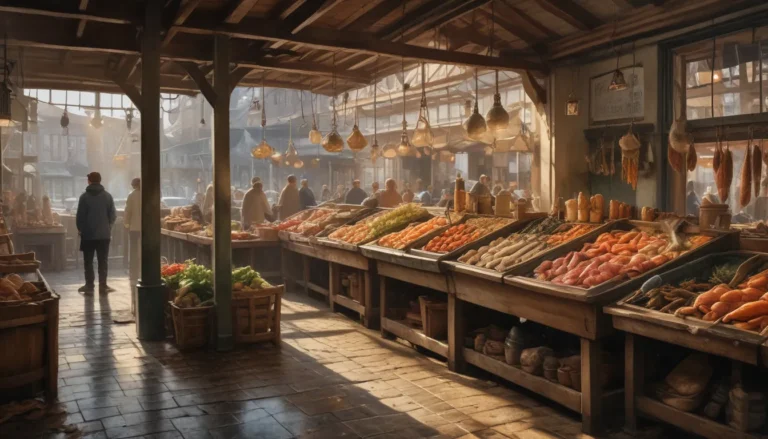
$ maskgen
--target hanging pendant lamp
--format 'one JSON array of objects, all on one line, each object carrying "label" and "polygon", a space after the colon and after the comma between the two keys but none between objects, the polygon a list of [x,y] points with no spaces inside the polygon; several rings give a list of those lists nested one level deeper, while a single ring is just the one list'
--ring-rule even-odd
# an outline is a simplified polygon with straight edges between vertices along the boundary
[{"label": "hanging pendant lamp", "polygon": [[364,135],[362,133],[359,128],[358,100],[357,91],[356,94],[354,122],[351,134],[347,138],[347,144],[350,149],[354,152],[360,152],[367,146],[368,142]]},{"label": "hanging pendant lamp", "polygon": [[527,107],[527,102],[526,98],[527,96],[524,92],[523,94],[522,117],[522,121],[520,129],[520,133],[514,137],[510,149],[514,151],[530,151],[530,138],[528,132],[526,117]]},{"label": "hanging pendant lamp", "polygon": [[311,144],[316,144],[318,145],[322,143],[322,133],[318,130],[316,118],[315,103],[316,105],[316,95],[313,102],[313,95],[311,92],[310,97],[310,102],[312,109],[312,126],[309,132],[309,140]]},{"label": "hanging pendant lamp", "polygon": [[509,114],[501,103],[501,98],[498,86],[498,71],[495,72],[496,80],[496,90],[494,96],[494,101],[492,106],[486,114],[486,119],[487,127],[490,131],[495,132],[507,129],[510,123],[510,119]]},{"label": "hanging pendant lamp", "polygon": [[481,140],[482,136],[487,130],[486,122],[482,115],[479,114],[478,97],[478,76],[477,69],[475,69],[475,102],[473,112],[465,122],[464,124],[464,128],[468,137],[473,140]]},{"label": "hanging pendant lamp", "polygon": [[432,147],[434,139],[429,120],[429,113],[427,105],[427,101],[425,83],[425,64],[421,63],[421,74],[422,78],[421,85],[422,92],[418,119],[412,140],[411,142],[413,146],[420,147],[428,149]]},{"label": "hanging pendant lamp", "polygon": [[[376,162],[381,152],[377,137],[377,113],[376,109],[377,105],[377,83],[374,79],[373,90],[374,95],[373,106],[373,112],[374,128],[373,141],[371,147],[371,151],[370,156],[372,163]],[[378,65],[378,56],[375,64]]]},{"label": "hanging pendant lamp", "polygon": [[337,131],[336,97],[335,59],[335,55],[334,54],[333,62],[334,68],[334,72],[332,80],[333,86],[332,111],[333,110],[331,130],[322,141],[322,147],[327,151],[331,153],[339,153],[343,151],[344,145],[344,141]]},{"label": "hanging pendant lamp", "polygon": [[628,85],[625,79],[624,75],[619,68],[620,53],[617,49],[616,67],[611,80],[609,87],[609,91],[619,91],[627,89]]},{"label": "hanging pendant lamp", "polygon": [[406,112],[406,90],[409,88],[405,82],[404,59],[402,59],[401,62],[402,79],[403,99],[403,110],[402,129],[400,142],[397,148],[397,155],[403,157],[414,157],[417,155],[417,151],[412,145],[409,140],[407,129]]},{"label": "hanging pendant lamp", "polygon": [[[275,152],[274,148],[271,147],[266,141],[266,103],[263,78],[262,79],[262,98],[264,102],[262,109],[261,119],[262,135],[262,139],[260,143],[251,150],[252,157],[258,159],[266,159],[271,157]],[[274,164],[274,158],[273,161]]]},{"label": "hanging pendant lamp", "polygon": [[297,169],[303,167],[304,163],[299,157],[298,151],[296,150],[294,142],[292,140],[292,119],[289,123],[289,141],[288,146],[283,162],[287,167],[292,167]]}]

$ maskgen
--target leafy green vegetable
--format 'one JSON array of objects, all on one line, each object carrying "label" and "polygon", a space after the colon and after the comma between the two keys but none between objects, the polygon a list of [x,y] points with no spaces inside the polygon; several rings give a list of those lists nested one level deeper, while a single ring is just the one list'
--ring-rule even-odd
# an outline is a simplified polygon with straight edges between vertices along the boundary
[{"label": "leafy green vegetable", "polygon": [[257,289],[269,288],[271,285],[261,277],[259,273],[249,266],[233,269],[232,276],[232,284],[234,289],[235,284],[239,283],[243,286],[249,286],[250,288]]}]

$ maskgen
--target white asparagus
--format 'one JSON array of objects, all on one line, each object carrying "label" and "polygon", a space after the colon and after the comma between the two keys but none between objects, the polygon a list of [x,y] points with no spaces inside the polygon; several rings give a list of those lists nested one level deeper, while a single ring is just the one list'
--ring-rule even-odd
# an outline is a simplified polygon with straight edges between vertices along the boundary
[{"label": "white asparagus", "polygon": [[471,250],[470,250],[458,259],[459,262],[465,262],[468,260],[478,252],[478,251],[473,249]]}]

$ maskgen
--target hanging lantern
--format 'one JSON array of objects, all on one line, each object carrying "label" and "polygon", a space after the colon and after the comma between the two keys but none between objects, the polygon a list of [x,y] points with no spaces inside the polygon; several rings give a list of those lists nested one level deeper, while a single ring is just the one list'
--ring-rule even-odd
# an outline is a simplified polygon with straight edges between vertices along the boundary
[{"label": "hanging lantern", "polygon": [[486,114],[486,120],[488,130],[495,132],[509,128],[510,119],[509,114],[501,103],[501,98],[498,86],[498,71],[495,71],[495,82],[496,90],[494,96],[494,101],[492,106]]},{"label": "hanging lantern", "polygon": [[410,143],[408,139],[408,134],[404,124],[403,132],[401,134],[401,139],[400,143],[397,147],[396,152],[398,156],[405,157],[413,157],[417,156],[418,152]]},{"label": "hanging lantern", "polygon": [[370,157],[372,162],[375,163],[381,153],[380,146],[378,145],[377,140],[374,139],[374,143],[371,146]]},{"label": "hanging lantern", "polygon": [[[261,142],[251,150],[252,157],[258,159],[264,159],[271,158],[275,154],[280,154],[266,142],[266,110],[265,105],[262,110],[261,115],[262,138]],[[262,97],[265,97],[263,78],[262,79]],[[272,158],[274,164],[274,157],[273,159]],[[201,109],[202,111],[202,104]]]},{"label": "hanging lantern", "polygon": [[318,157],[314,157],[310,162],[310,167],[315,168],[319,167],[320,162],[320,158]]},{"label": "hanging lantern", "polygon": [[311,129],[309,133],[309,140],[311,144],[321,144],[322,140],[322,134],[317,128],[316,122],[313,120],[312,128]]},{"label": "hanging lantern", "polygon": [[293,163],[293,168],[295,169],[299,169],[303,167],[304,166],[304,162],[300,159],[296,159]]},{"label": "hanging lantern", "polygon": [[274,166],[278,166],[279,167],[283,162],[283,155],[279,151],[275,149],[273,153],[269,156],[270,160]]},{"label": "hanging lantern", "polygon": [[421,83],[422,89],[419,115],[413,137],[410,143],[414,146],[427,148],[432,146],[434,139],[429,120],[429,113],[427,105],[425,82],[425,64],[421,63]]},{"label": "hanging lantern", "polygon": [[475,102],[473,112],[465,122],[464,124],[464,128],[469,138],[475,140],[480,140],[482,136],[487,130],[486,122],[482,115],[479,114],[478,99],[478,79],[477,70],[475,70]]},{"label": "hanging lantern", "polygon": [[65,134],[68,134],[68,128],[70,121],[68,115],[67,110],[65,109],[60,119],[60,125],[62,129]]},{"label": "hanging lantern", "polygon": [[252,157],[256,159],[265,159],[269,157],[274,153],[274,150],[263,138],[262,141],[256,146],[252,148],[251,153]]},{"label": "hanging lantern", "polygon": [[358,152],[363,150],[367,146],[368,142],[365,137],[359,129],[359,128],[356,122],[354,126],[353,126],[351,134],[347,138],[347,144],[353,152]]},{"label": "hanging lantern", "polygon": [[616,67],[611,80],[609,87],[609,91],[619,91],[627,89],[628,86],[626,81],[624,75],[619,68],[619,60],[620,56],[617,51]]},{"label": "hanging lantern", "polygon": [[322,142],[322,147],[327,151],[331,153],[339,153],[343,151],[344,144],[344,140],[338,133],[336,130],[335,122],[331,131],[325,137]]},{"label": "hanging lantern", "polygon": [[300,161],[298,153],[292,141],[289,141],[289,145],[285,155],[284,162],[285,166],[293,167],[296,161]]},{"label": "hanging lantern", "polygon": [[386,159],[392,159],[398,156],[398,150],[396,146],[392,143],[388,143],[383,147],[381,152],[381,156]]}]

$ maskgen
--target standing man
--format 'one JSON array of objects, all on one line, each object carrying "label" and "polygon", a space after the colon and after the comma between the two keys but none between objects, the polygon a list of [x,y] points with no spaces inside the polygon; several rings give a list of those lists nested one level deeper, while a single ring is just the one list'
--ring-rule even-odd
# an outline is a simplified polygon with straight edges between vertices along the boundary
[{"label": "standing man", "polygon": [[92,172],[87,175],[88,185],[84,193],[80,196],[76,217],[76,225],[81,238],[80,249],[83,253],[85,273],[85,285],[77,291],[89,294],[93,293],[95,285],[93,261],[94,253],[98,261],[99,293],[104,294],[115,291],[107,285],[108,263],[108,254],[111,237],[111,229],[116,219],[116,212],[112,196],[107,192],[101,184],[101,175],[97,172]]},{"label": "standing man", "polygon": [[279,218],[281,221],[286,219],[301,210],[299,191],[296,182],[297,178],[293,175],[289,175],[287,178],[287,183],[280,195],[278,203]]},{"label": "standing man", "polygon": [[299,192],[301,208],[303,210],[317,205],[314,194],[312,190],[308,186],[308,179],[302,179],[301,184],[301,188]]},{"label": "standing man", "polygon": [[271,221],[273,216],[270,213],[270,207],[266,195],[263,190],[263,185],[258,177],[254,177],[251,181],[253,187],[245,193],[241,207],[241,211],[242,229],[247,232],[253,224],[262,224],[267,219]]},{"label": "standing man", "polygon": [[131,182],[132,190],[128,195],[124,212],[124,224],[126,229],[129,233],[129,281],[131,288],[131,313],[135,314],[135,301],[136,295],[135,288],[139,279],[140,273],[140,262],[141,252],[140,248],[141,242],[141,191],[139,178],[134,178]]},{"label": "standing man", "polygon": [[347,193],[344,200],[345,204],[351,204],[360,205],[367,198],[367,194],[364,190],[360,188],[360,181],[356,178],[352,183],[352,187]]}]

